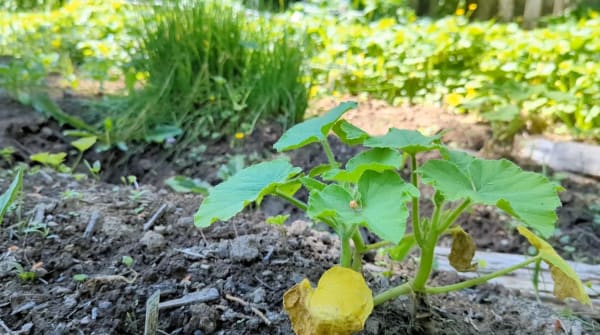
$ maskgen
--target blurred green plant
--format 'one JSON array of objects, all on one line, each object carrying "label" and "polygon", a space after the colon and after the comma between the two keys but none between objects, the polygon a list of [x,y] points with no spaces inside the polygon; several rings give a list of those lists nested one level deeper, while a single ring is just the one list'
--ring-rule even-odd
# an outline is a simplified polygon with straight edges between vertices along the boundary
[{"label": "blurred green plant", "polygon": [[206,1],[195,3],[191,6],[173,5],[157,10],[156,15],[145,22],[146,30],[142,44],[142,52],[130,65],[126,78],[142,73],[147,75],[142,88],[136,89],[132,87],[129,95],[125,99],[127,108],[115,110],[115,137],[125,140],[142,140],[158,128],[165,127],[180,129],[185,140],[195,140],[199,138],[215,138],[240,131],[249,132],[260,119],[275,119],[289,126],[302,120],[307,102],[307,91],[302,79],[302,67],[305,52],[302,39],[291,28],[283,26],[273,26],[269,19],[229,2]]},{"label": "blurred green plant", "polygon": [[443,103],[459,111],[477,112],[494,122],[507,138],[524,127],[533,132],[548,130],[580,137],[600,137],[600,105],[600,88],[596,79],[600,74],[600,19],[597,12],[590,11],[585,19],[571,18],[544,28],[529,31],[521,30],[516,23],[504,24],[493,22],[469,22],[468,12],[434,21],[423,19],[407,24],[407,18],[388,17],[372,22],[326,8],[296,5],[293,12],[287,12],[277,17],[283,22],[292,22],[306,29],[315,49],[320,50],[310,61],[311,96],[351,94],[382,98],[392,103],[438,104]]}]

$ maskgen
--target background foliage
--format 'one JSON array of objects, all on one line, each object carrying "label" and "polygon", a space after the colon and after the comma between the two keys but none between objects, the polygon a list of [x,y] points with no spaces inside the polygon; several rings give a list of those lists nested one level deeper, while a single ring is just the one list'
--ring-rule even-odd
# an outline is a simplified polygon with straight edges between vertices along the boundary
[{"label": "background foliage", "polygon": [[187,138],[210,137],[249,131],[263,117],[278,120],[289,126],[302,118],[307,98],[346,93],[382,98],[394,104],[411,103],[444,104],[461,112],[475,112],[494,124],[498,136],[509,138],[524,127],[533,132],[550,130],[585,138],[599,138],[600,88],[597,82],[600,70],[600,19],[593,6],[583,0],[563,16],[545,18],[538,29],[522,30],[517,22],[474,21],[478,8],[474,1],[438,1],[445,17],[435,20],[416,16],[414,8],[421,1],[379,0],[244,1],[249,7],[272,8],[274,12],[249,10],[234,2],[198,2],[193,8],[173,5],[154,6],[151,2],[128,3],[120,0],[11,0],[3,3],[0,20],[0,87],[24,103],[30,103],[32,93],[43,87],[49,73],[59,73],[64,83],[76,89],[83,79],[124,82],[125,89],[120,96],[105,99],[96,110],[97,128],[106,128],[105,118],[111,119],[109,132],[120,140],[149,139],[158,131],[171,130],[173,134],[185,134]]}]

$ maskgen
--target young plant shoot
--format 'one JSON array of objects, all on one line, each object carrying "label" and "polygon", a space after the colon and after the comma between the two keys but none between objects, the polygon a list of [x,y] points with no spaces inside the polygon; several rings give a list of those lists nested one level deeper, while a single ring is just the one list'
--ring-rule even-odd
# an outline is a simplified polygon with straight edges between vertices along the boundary
[{"label": "young plant shoot", "polygon": [[[349,334],[361,330],[373,307],[405,294],[422,295],[445,293],[474,286],[532,264],[548,263],[555,286],[554,293],[558,299],[572,297],[585,304],[592,304],[580,280],[572,268],[543,239],[553,235],[557,218],[555,211],[560,204],[557,193],[562,189],[538,173],[527,172],[508,160],[487,160],[449,149],[441,143],[439,135],[429,137],[412,130],[391,129],[384,136],[372,136],[341,118],[344,113],[358,106],[353,102],[345,102],[323,115],[296,125],[283,134],[273,147],[280,152],[297,149],[312,143],[320,143],[329,162],[304,172],[283,158],[265,162],[243,169],[226,181],[213,188],[194,216],[195,225],[200,228],[207,227],[218,220],[228,220],[254,202],[259,204],[266,195],[281,197],[305,212],[310,219],[328,224],[341,239],[340,261],[338,265],[325,272],[314,289],[307,280],[294,286],[284,295],[284,307],[297,334],[330,334],[333,328],[335,334]],[[444,235],[452,235],[453,241],[449,259],[451,265],[459,272],[477,271],[477,263],[473,261],[475,246],[473,239],[457,223],[457,218],[476,204],[496,206],[520,222],[518,230],[538,251],[536,255],[505,269],[448,286],[429,286],[428,282],[434,262],[434,251],[439,238]],[[418,268],[413,278],[398,286],[373,296],[361,273],[362,257],[366,252],[384,247],[392,259],[400,261],[415,247],[420,251]],[[346,145],[361,145],[366,148],[343,165],[334,158],[327,136],[332,132]],[[422,217],[418,202],[424,195],[418,190],[421,184],[430,185],[436,191],[430,200],[434,209],[431,217]],[[430,160],[419,166],[417,154],[437,150],[441,158]],[[365,245],[360,228],[370,230],[382,241]],[[309,191],[308,203],[302,201],[294,196],[302,186]],[[411,167],[411,176],[406,182],[398,173],[406,163]],[[406,232],[407,224],[411,225],[410,233]]]}]

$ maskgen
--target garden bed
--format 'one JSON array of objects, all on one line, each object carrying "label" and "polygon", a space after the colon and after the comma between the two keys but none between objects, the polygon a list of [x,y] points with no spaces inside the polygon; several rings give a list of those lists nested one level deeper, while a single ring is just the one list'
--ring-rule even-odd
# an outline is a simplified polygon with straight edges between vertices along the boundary
[{"label": "garden bed", "polygon": [[[43,334],[91,333],[138,334],[143,331],[147,298],[160,289],[160,301],[165,304],[159,314],[159,330],[169,334],[290,334],[292,329],[281,307],[282,293],[305,276],[315,282],[323,271],[335,263],[338,255],[337,239],[327,232],[307,231],[300,215],[295,213],[296,222],[284,228],[265,225],[265,216],[288,212],[288,208],[275,201],[268,201],[263,209],[250,210],[228,223],[220,223],[201,231],[194,227],[192,217],[203,197],[197,195],[172,193],[161,182],[172,174],[184,174],[214,183],[218,181],[217,172],[228,153],[262,157],[269,155],[271,146],[282,132],[277,126],[265,125],[241,141],[225,141],[209,146],[195,158],[187,154],[180,165],[169,151],[157,146],[141,151],[132,148],[128,153],[113,151],[97,157],[103,160],[104,180],[118,182],[121,176],[136,175],[142,186],[113,184],[90,180],[77,180],[72,176],[45,170],[26,174],[20,221],[14,212],[6,217],[0,233],[0,332]],[[492,285],[484,285],[456,293],[431,297],[431,310],[412,319],[410,299],[402,299],[377,307],[367,323],[365,334],[429,333],[434,334],[517,334],[592,333],[598,330],[597,320],[586,314],[560,314],[562,307],[553,309],[515,291]],[[600,225],[595,223],[600,187],[596,181],[572,175],[561,182],[568,190],[560,195],[564,205],[559,210],[559,234],[552,239],[553,246],[566,258],[593,264],[600,263],[596,250],[600,233]],[[416,108],[393,109],[372,101],[363,103],[360,111],[347,115],[353,122],[375,133],[390,126],[420,129],[430,127],[432,132],[451,127],[444,139],[466,150],[481,151],[489,140],[490,130],[484,126],[438,109]],[[59,126],[18,105],[2,101],[0,112],[0,147],[11,145],[16,148],[15,159],[25,161],[30,153],[41,151],[70,151],[69,145]],[[511,227],[508,217],[487,207],[477,207],[472,214],[461,219],[464,227],[479,244],[478,249],[512,253],[525,252],[524,242]],[[366,277],[375,291],[400,283],[415,265],[409,260],[387,276],[373,267],[367,267]],[[326,159],[319,149],[310,147],[293,155],[294,162],[302,166],[312,166]],[[455,283],[459,278],[455,273],[441,271],[434,274],[433,281],[438,284]],[[30,281],[19,278],[15,263],[21,264],[24,272],[35,272],[37,279]],[[334,144],[335,154],[344,161],[355,151]],[[7,188],[11,175],[6,168],[0,177],[2,191]],[[184,297],[191,299],[187,304],[169,307],[168,302]]]}]

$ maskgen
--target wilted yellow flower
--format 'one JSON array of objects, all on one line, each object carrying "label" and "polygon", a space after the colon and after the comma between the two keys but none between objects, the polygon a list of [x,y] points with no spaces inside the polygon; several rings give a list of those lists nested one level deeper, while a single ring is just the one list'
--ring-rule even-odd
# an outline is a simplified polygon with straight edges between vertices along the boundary
[{"label": "wilted yellow flower", "polygon": [[468,5],[468,10],[470,11],[474,11],[476,10],[478,6],[477,3],[472,3]]},{"label": "wilted yellow flower", "polygon": [[240,132],[236,132],[234,136],[236,139],[240,140],[244,139],[245,135],[244,133]]},{"label": "wilted yellow flower", "polygon": [[286,292],[283,299],[284,307],[290,318],[294,332],[298,335],[324,335],[335,334],[339,335],[352,334],[363,329],[365,321],[371,313],[373,308],[373,302],[372,293],[361,274],[350,269],[339,266],[335,266],[324,273],[314,290],[307,278]]},{"label": "wilted yellow flower", "polygon": [[464,15],[465,14],[465,10],[462,8],[458,8],[457,10],[456,8],[455,15],[460,16]]}]

